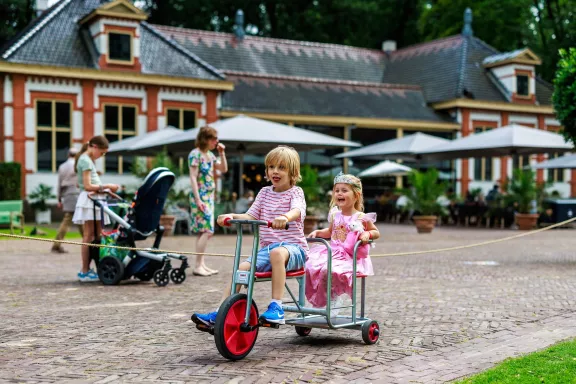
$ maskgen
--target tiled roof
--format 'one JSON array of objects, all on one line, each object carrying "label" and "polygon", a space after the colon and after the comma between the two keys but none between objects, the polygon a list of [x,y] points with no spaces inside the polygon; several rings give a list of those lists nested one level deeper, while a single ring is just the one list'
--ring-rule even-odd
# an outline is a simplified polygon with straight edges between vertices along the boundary
[{"label": "tiled roof", "polygon": [[[1,58],[10,62],[86,68],[97,68],[97,59],[92,41],[83,31],[82,27],[77,23],[79,19],[101,5],[101,0],[61,0],[33,22],[8,45],[2,52]],[[168,40],[146,23],[141,23],[141,53],[140,58],[143,73],[217,80],[225,77],[213,67],[178,45]]]},{"label": "tiled roof", "polygon": [[514,58],[526,50],[524,49],[519,49],[514,51],[508,52],[500,53],[486,57],[483,61],[482,63],[485,64],[495,63],[509,59]]},{"label": "tiled roof", "polygon": [[416,87],[407,87],[377,83],[366,83],[339,81],[334,81],[323,79],[308,79],[273,76],[243,75],[239,76],[228,73],[227,79],[235,83],[235,90],[225,94],[222,101],[222,109],[243,112],[250,112],[338,116],[348,116],[374,118],[406,119],[439,122],[453,122],[448,117],[437,113],[427,106],[421,91]]},{"label": "tiled roof", "polygon": [[385,56],[383,51],[339,45],[247,36],[241,42],[237,42],[233,34],[154,25],[154,27],[168,37],[172,38],[187,49],[223,71],[227,70],[265,74],[362,81],[367,82],[381,82]]}]

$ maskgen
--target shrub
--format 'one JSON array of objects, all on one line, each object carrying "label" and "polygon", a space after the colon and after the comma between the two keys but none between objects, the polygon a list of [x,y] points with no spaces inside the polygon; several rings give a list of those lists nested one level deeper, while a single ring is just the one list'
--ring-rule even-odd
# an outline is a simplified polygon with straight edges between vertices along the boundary
[{"label": "shrub", "polygon": [[571,48],[567,51],[563,49],[559,50],[560,58],[554,80],[554,84],[553,103],[557,118],[562,124],[564,128],[563,131],[564,136],[573,143],[576,143],[576,48]]},{"label": "shrub", "polygon": [[6,163],[0,163],[0,175],[2,175],[2,183],[0,183],[0,200],[19,200],[22,198],[21,193],[21,167],[20,163],[10,162]]}]

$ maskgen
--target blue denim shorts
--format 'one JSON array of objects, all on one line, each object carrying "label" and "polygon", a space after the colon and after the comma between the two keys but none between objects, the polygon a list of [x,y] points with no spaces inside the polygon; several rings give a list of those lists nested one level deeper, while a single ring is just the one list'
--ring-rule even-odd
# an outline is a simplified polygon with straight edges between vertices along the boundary
[{"label": "blue denim shorts", "polygon": [[[267,272],[271,271],[270,253],[274,248],[283,247],[289,251],[289,259],[286,267],[286,271],[293,271],[301,269],[304,267],[306,259],[306,253],[301,247],[295,244],[281,242],[279,243],[274,243],[259,250],[257,255],[256,268],[256,272]],[[251,258],[244,261],[251,263]]]}]

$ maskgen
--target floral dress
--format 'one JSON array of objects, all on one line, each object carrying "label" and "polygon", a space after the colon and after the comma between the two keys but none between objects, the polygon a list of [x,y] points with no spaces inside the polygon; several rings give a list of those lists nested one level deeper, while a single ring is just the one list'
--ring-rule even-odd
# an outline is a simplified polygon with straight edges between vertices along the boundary
[{"label": "floral dress", "polygon": [[[329,213],[329,222],[333,225],[330,244],[332,252],[332,281],[331,300],[335,299],[339,296],[346,294],[352,297],[352,283],[353,255],[346,251],[345,243],[349,232],[348,225],[352,222],[358,220],[364,224],[369,221],[375,222],[377,214],[360,212],[350,216],[345,216],[336,208]],[[327,248],[323,245],[316,245],[309,252],[305,267],[306,271],[306,297],[313,306],[318,308],[326,306],[327,300]],[[357,259],[357,273],[368,275],[374,275],[371,258],[368,256]]]},{"label": "floral dress", "polygon": [[206,160],[201,151],[196,147],[189,155],[188,159],[189,167],[198,167],[198,175],[197,180],[199,197],[206,207],[206,212],[202,212],[197,205],[192,191],[189,196],[191,211],[191,218],[192,220],[191,229],[193,233],[204,232],[214,233],[214,218],[215,190],[214,167],[218,160],[212,152],[207,153],[211,160]]}]

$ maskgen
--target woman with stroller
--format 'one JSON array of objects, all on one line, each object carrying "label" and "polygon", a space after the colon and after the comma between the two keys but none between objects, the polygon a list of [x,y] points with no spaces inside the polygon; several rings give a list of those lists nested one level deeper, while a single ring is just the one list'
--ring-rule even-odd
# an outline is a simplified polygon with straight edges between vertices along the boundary
[{"label": "woman with stroller", "polygon": [[[213,236],[214,230],[215,178],[215,170],[223,174],[228,170],[224,144],[219,143],[216,129],[208,126],[200,128],[196,141],[196,148],[190,152],[188,159],[192,191],[190,195],[191,216],[192,222],[191,228],[193,233],[199,233],[196,248],[197,255],[193,275],[209,276],[219,272],[207,267],[204,261],[204,254],[209,239]],[[210,151],[217,149],[220,157],[219,159]]]},{"label": "woman with stroller", "polygon": [[[76,156],[75,161],[75,167],[78,178],[78,184],[80,191],[73,218],[74,223],[83,226],[83,243],[91,243],[95,238],[95,233],[99,234],[101,232],[100,213],[100,208],[96,208],[94,212],[94,203],[89,199],[89,194],[94,192],[99,193],[107,191],[116,192],[120,187],[115,184],[102,184],[94,162],[99,158],[106,155],[109,145],[108,140],[103,136],[96,136],[91,138],[88,142],[84,143],[80,151]],[[82,282],[99,281],[97,273],[90,269],[90,250],[88,246],[82,246],[82,267],[78,275],[78,279]],[[105,216],[106,223],[110,220]]]}]

